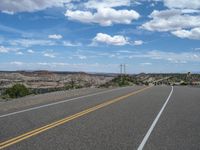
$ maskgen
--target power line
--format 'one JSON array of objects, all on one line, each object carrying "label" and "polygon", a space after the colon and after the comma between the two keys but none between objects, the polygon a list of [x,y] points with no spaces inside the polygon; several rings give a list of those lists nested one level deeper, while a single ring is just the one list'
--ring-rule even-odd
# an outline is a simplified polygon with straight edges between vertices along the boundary
[{"label": "power line", "polygon": [[122,70],[123,66],[124,65],[120,64],[120,75],[122,75]]},{"label": "power line", "polygon": [[126,74],[126,64],[120,64],[120,75],[125,74]]},{"label": "power line", "polygon": [[126,74],[126,64],[124,64],[124,74]]}]

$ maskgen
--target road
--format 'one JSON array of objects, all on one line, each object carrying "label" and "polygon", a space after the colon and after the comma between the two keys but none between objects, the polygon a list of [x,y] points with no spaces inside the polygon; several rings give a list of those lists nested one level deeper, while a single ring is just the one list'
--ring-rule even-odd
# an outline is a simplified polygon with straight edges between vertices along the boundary
[{"label": "road", "polygon": [[44,104],[27,108],[0,113],[0,149],[17,150],[42,150],[46,149],[51,150],[138,150],[190,150],[200,150],[200,145],[199,141],[200,137],[200,89],[191,87],[152,86],[154,87],[135,86],[137,87],[129,87],[112,90],[105,92],[96,93],[62,101],[58,103]]}]

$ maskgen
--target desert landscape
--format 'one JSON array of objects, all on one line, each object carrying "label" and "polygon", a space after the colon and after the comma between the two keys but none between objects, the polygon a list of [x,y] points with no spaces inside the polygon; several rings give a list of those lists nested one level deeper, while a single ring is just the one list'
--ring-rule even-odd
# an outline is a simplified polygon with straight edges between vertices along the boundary
[{"label": "desert landscape", "polygon": [[185,73],[181,74],[152,74],[148,73],[148,74],[143,73],[137,74],[128,74],[96,73],[74,72],[55,72],[49,71],[42,70],[38,71],[11,71],[13,72],[4,71],[0,72],[0,94],[3,95],[6,90],[12,87],[17,84],[25,86],[30,92],[30,94],[40,94],[52,92],[57,91],[64,91],[73,89],[92,88],[108,88],[125,86],[144,85],[161,85],[159,84],[166,85],[186,85],[199,86],[200,82],[200,75],[198,74]]}]

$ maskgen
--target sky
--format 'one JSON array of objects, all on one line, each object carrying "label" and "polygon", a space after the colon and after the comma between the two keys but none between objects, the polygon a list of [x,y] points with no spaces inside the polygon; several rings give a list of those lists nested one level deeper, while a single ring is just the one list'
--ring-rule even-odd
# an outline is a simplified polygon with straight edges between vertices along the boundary
[{"label": "sky", "polygon": [[169,73],[200,72],[200,0],[104,0],[0,0],[0,70],[12,71],[19,70],[40,70],[63,71],[73,71],[96,72],[118,73],[120,70],[120,64],[126,64],[126,69],[127,73],[139,73],[143,72],[148,73]]}]

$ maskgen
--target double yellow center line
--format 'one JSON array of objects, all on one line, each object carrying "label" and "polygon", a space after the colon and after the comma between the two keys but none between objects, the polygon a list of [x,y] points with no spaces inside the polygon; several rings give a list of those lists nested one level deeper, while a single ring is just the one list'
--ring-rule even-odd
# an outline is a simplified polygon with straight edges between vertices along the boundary
[{"label": "double yellow center line", "polygon": [[77,113],[62,119],[49,124],[39,128],[33,130],[21,135],[10,139],[6,141],[0,143],[0,149],[2,149],[12,145],[29,138],[45,131],[58,126],[63,124],[80,117],[97,110],[104,107],[112,104],[122,100],[126,98],[141,92],[151,87],[150,85],[150,87],[146,87],[144,88],[130,93],[116,98],[111,100],[109,100],[105,102],[90,108]]}]

